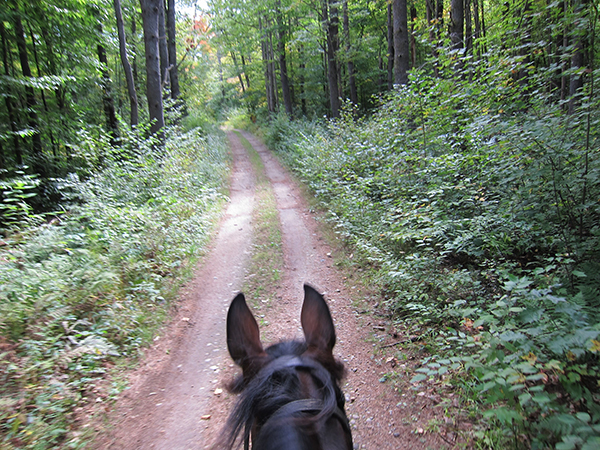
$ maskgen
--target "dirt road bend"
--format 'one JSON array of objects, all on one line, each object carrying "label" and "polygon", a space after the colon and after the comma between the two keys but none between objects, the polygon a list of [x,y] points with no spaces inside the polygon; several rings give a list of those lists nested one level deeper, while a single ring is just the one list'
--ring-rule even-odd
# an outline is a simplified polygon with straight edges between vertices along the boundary
[{"label": "dirt road bend", "polygon": [[[175,450],[211,448],[219,435],[235,397],[225,391],[224,386],[237,371],[226,354],[225,323],[227,306],[236,292],[240,290],[246,277],[252,248],[252,215],[254,199],[255,176],[248,154],[235,132],[228,134],[233,161],[229,204],[208,255],[184,293],[177,314],[172,323],[145,354],[142,364],[129,377],[129,389],[123,392],[108,416],[106,428],[95,441],[94,448]],[[383,374],[388,371],[381,357],[375,356],[369,339],[373,330],[369,319],[362,316],[350,300],[360,288],[347,281],[332,263],[331,250],[320,235],[318,218],[309,208],[300,190],[288,173],[259,139],[247,132],[241,132],[259,154],[275,196],[280,220],[284,263],[274,301],[263,312],[265,317],[261,321],[261,336],[265,345],[280,339],[302,337],[299,319],[304,281],[325,293],[335,322],[338,339],[334,352],[346,364],[348,375],[342,387],[347,397],[347,412],[352,424],[355,447],[371,450],[444,448],[437,436],[422,432],[432,416],[426,409],[411,402],[412,396],[395,392],[390,384],[381,382]]]}]

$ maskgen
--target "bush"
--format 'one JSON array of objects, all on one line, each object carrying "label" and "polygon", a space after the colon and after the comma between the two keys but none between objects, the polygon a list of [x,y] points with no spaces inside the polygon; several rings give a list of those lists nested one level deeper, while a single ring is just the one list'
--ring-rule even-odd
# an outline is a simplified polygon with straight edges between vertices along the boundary
[{"label": "bush", "polygon": [[600,227],[599,129],[588,127],[600,120],[599,100],[590,97],[584,107],[571,116],[540,94],[524,107],[520,87],[511,82],[509,74],[482,70],[477,84],[467,78],[436,78],[414,71],[410,84],[390,94],[371,118],[355,119],[352,113],[323,125],[289,121],[277,116],[266,132],[267,140],[314,191],[342,235],[354,244],[356,254],[376,270],[377,282],[396,320],[418,321],[424,330],[432,327],[440,335],[415,382],[454,373],[457,379],[479,394],[477,401],[490,405],[483,418],[503,430],[504,445],[545,446],[558,444],[558,448],[592,448],[600,437],[600,403],[598,353],[600,286]]},{"label": "bush", "polygon": [[[227,170],[225,137],[220,134],[201,137],[195,129],[183,134],[171,133],[164,148],[155,147],[135,133],[103,161],[103,167],[82,180],[74,173],[59,183],[69,199],[67,213],[47,224],[7,235],[0,252],[0,414],[1,443],[15,447],[50,448],[63,445],[74,425],[69,417],[75,407],[93,394],[95,379],[107,371],[114,358],[136,354],[137,350],[151,339],[155,330],[164,319],[175,296],[176,289],[202,251],[224,198],[221,192]],[[71,445],[75,445],[78,439],[71,435]]]}]

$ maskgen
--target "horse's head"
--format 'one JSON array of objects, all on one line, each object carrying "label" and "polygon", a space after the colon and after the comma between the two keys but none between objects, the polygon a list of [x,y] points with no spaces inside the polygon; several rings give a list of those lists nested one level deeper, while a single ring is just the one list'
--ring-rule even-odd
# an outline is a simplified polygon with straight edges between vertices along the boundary
[{"label": "horse's head", "polygon": [[234,392],[241,392],[241,396],[228,422],[230,429],[230,448],[244,426],[246,445],[252,432],[253,448],[262,450],[279,448],[308,449],[352,449],[352,443],[349,426],[344,410],[344,398],[338,385],[344,373],[343,365],[335,359],[332,352],[336,339],[334,326],[328,306],[322,296],[310,286],[304,285],[305,296],[300,319],[306,341],[284,341],[264,349],[260,339],[259,327],[246,302],[243,294],[238,294],[231,303],[227,318],[227,345],[232,358],[242,369],[242,376],[232,383],[231,388]]}]

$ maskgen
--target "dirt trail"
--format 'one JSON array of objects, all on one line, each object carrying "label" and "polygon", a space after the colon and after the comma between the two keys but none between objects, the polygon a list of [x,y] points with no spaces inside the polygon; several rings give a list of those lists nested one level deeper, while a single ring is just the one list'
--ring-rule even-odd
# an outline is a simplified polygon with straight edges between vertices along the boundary
[{"label": "dirt trail", "polygon": [[[209,448],[218,436],[235,397],[221,390],[236,372],[226,352],[225,331],[226,307],[242,285],[251,250],[252,228],[251,218],[254,201],[254,174],[246,152],[235,133],[228,133],[234,163],[231,181],[231,201],[208,256],[185,294],[173,324],[147,353],[141,366],[129,378],[130,388],[121,395],[108,419],[110,426],[96,441],[95,448],[126,449],[190,449]],[[276,291],[276,300],[266,312],[266,323],[261,326],[261,337],[266,344],[275,340],[302,336],[299,320],[304,281],[323,291],[332,311],[338,337],[334,353],[345,362],[348,372],[343,389],[347,398],[347,412],[352,424],[355,447],[374,450],[444,448],[438,436],[422,432],[433,413],[411,393],[397,394],[388,384],[378,381],[389,369],[380,358],[373,357],[373,344],[368,342],[373,328],[369,318],[362,318],[351,302],[351,292],[360,288],[348,283],[332,264],[331,250],[320,236],[319,225],[297,186],[261,141],[249,133],[241,132],[259,153],[275,194],[281,225],[285,265],[281,282]]]}]

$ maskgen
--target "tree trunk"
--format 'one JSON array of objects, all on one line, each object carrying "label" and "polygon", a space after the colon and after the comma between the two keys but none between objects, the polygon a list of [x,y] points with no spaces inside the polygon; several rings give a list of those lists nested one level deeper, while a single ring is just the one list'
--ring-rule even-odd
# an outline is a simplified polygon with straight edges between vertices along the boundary
[{"label": "tree trunk", "polygon": [[394,84],[399,85],[407,84],[408,80],[409,58],[409,44],[407,24],[407,0],[393,0],[393,18],[394,40]]},{"label": "tree trunk", "polygon": [[[41,136],[38,123],[38,117],[36,111],[37,104],[35,98],[33,87],[25,86],[29,127],[34,131],[32,137],[32,145],[35,157],[41,157],[42,153],[42,147]],[[23,76],[27,78],[31,78],[32,74],[30,69],[24,32],[19,12],[14,10],[14,21],[16,40]]]},{"label": "tree trunk", "polygon": [[[29,30],[29,35],[31,36],[31,40],[34,59],[38,76],[43,76],[44,74],[42,69],[40,65],[35,36],[30,23],[28,24]],[[52,124],[48,124],[47,130],[48,136],[50,140],[52,148],[52,154],[56,159],[58,155],[58,150],[56,142],[54,136]],[[41,89],[40,94],[46,117],[50,117],[50,113],[44,90],[45,89]]]},{"label": "tree trunk", "polygon": [[307,115],[306,99],[305,86],[305,60],[304,45],[300,43],[299,52],[299,78],[300,98],[302,114],[305,116]]},{"label": "tree trunk", "polygon": [[411,14],[410,31],[409,35],[410,45],[410,63],[411,63],[410,67],[412,68],[416,67],[416,41],[415,37],[414,32],[415,23],[417,19],[417,11],[414,5],[411,9]]},{"label": "tree trunk", "polygon": [[476,49],[476,55],[479,60],[482,55],[480,38],[482,37],[481,30],[481,25],[479,9],[479,0],[473,0],[473,18],[475,30],[473,37],[473,47],[477,46]]},{"label": "tree trunk", "polygon": [[[568,113],[573,114],[579,102],[578,101],[579,91],[583,86],[583,77],[581,73],[573,73],[570,77],[569,86],[569,96]],[[577,72],[580,72],[577,70],[584,66],[584,56],[581,36],[577,36],[571,60],[571,69]]]},{"label": "tree trunk", "polygon": [[[426,0],[426,17],[427,23],[430,28],[429,38],[430,44],[432,48],[432,55],[434,58],[433,66],[434,72],[434,77],[439,77],[439,71],[438,52],[437,48],[438,44],[438,38],[436,30],[439,25],[437,22],[439,19],[437,15],[437,12],[435,0]],[[435,18],[435,26],[433,22]]]},{"label": "tree trunk", "polygon": [[263,19],[259,16],[259,28],[261,32],[261,51],[265,76],[265,90],[268,112],[276,112],[276,107],[275,94],[273,91],[273,87],[271,71],[272,66],[270,61],[269,42],[267,30],[266,31],[267,24],[263,25]]},{"label": "tree trunk", "polygon": [[244,56],[242,53],[241,58],[242,68],[245,78],[246,81],[246,85],[249,89],[250,86],[249,77],[248,73],[246,69],[246,65]]},{"label": "tree trunk", "polygon": [[347,0],[344,0],[343,7],[343,22],[344,38],[346,45],[347,60],[348,80],[349,87],[350,93],[350,100],[354,105],[358,105],[358,98],[354,65],[352,51],[352,47],[350,41],[349,21],[348,8],[348,4]]},{"label": "tree trunk", "polygon": [[234,51],[231,51],[230,53],[236,72],[241,88],[243,93],[245,93],[245,88],[240,70],[237,63],[237,59]]},{"label": "tree trunk", "polygon": [[[106,125],[111,137],[111,145],[116,146],[118,137],[118,122],[116,116],[113,98],[112,99],[111,81],[108,69],[108,63],[106,51],[103,45],[99,42],[97,45],[97,52],[101,68],[101,82],[103,105],[106,118]],[[97,27],[100,35],[102,35],[102,25],[98,20]]]},{"label": "tree trunk", "polygon": [[168,45],[169,67],[169,72],[171,83],[171,97],[175,100],[179,98],[180,94],[180,90],[177,63],[177,54],[176,31],[175,8],[175,0],[168,0],[167,19]]},{"label": "tree trunk", "polygon": [[[14,157],[17,166],[23,166],[23,160],[18,133],[17,117],[13,107],[12,99],[12,95],[4,95],[5,103],[7,110],[12,134]],[[0,20],[0,36],[2,43],[2,57],[4,68],[4,73],[8,78],[10,75],[10,71],[8,58],[7,43],[8,40],[6,35],[6,31],[4,26],[4,22]]]},{"label": "tree trunk", "polygon": [[388,47],[387,70],[388,88],[389,90],[393,89],[394,79],[394,39],[393,20],[392,3],[388,1],[387,10],[387,41]]},{"label": "tree trunk", "polygon": [[149,115],[152,122],[151,129],[152,134],[158,134],[161,141],[163,137],[161,131],[164,126],[164,115],[162,97],[159,51],[159,18],[160,0],[140,0],[142,14],[145,49],[146,71],[146,87]]},{"label": "tree trunk", "polygon": [[138,125],[139,121],[138,103],[136,90],[133,75],[132,69],[127,56],[126,40],[120,0],[114,0],[114,5],[119,41],[120,56],[124,71],[130,102],[130,123],[132,127]]},{"label": "tree trunk", "polygon": [[165,0],[159,0],[159,14],[158,18],[159,48],[160,65],[161,83],[163,90],[167,85],[170,87],[169,58],[168,47],[165,23]]},{"label": "tree trunk", "polygon": [[278,47],[280,71],[280,77],[284,107],[289,118],[292,118],[293,114],[292,101],[291,99],[289,82],[287,70],[285,44],[285,35],[283,27],[281,12],[281,4],[280,0],[277,0],[276,5],[276,18],[278,30]]},{"label": "tree trunk", "polygon": [[472,20],[471,5],[471,0],[464,0],[463,6],[464,8],[465,32],[465,47],[466,51],[465,54],[472,54],[473,44]]},{"label": "tree trunk", "polygon": [[584,84],[584,76],[580,69],[586,65],[585,60],[585,54],[590,53],[588,49],[589,46],[586,41],[589,31],[584,33],[576,28],[582,26],[581,23],[586,24],[588,20],[583,20],[586,13],[584,11],[586,0],[574,0],[573,9],[576,14],[580,17],[575,24],[573,43],[573,52],[571,58],[571,68],[573,72],[570,77],[569,84],[569,96],[568,113],[573,114],[580,101],[580,91]]},{"label": "tree trunk", "polygon": [[331,113],[331,117],[335,118],[339,117],[340,101],[340,96],[338,84],[338,74],[337,55],[339,46],[338,35],[339,28],[338,27],[339,22],[338,13],[335,0],[323,0],[323,9],[324,23],[326,24],[327,46],[327,56],[328,78],[329,94]]},{"label": "tree trunk", "polygon": [[464,48],[464,0],[451,0],[450,19],[450,37],[453,50],[458,50]]},{"label": "tree trunk", "polygon": [[136,87],[136,91],[139,90],[139,78],[138,71],[137,56],[138,52],[135,44],[135,40],[137,35],[137,22],[135,16],[133,16],[131,22],[131,29],[132,41],[131,43],[134,47],[132,62],[132,69],[133,73],[134,83]]}]

